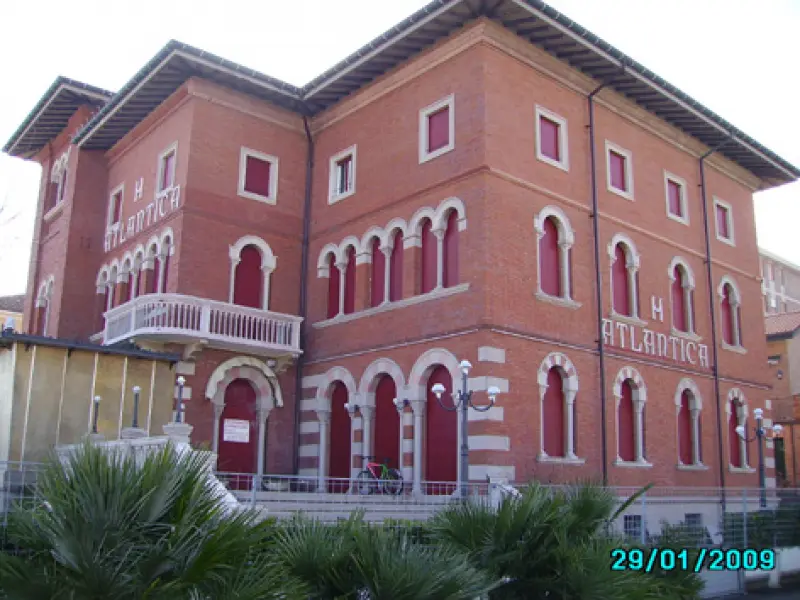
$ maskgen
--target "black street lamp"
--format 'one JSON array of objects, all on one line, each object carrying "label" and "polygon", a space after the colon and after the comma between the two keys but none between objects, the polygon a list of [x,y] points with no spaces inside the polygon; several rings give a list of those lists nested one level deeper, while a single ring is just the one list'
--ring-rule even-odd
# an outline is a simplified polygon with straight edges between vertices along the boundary
[{"label": "black street lamp", "polygon": [[134,386],[133,389],[134,398],[133,413],[132,428],[138,428],[138,414],[140,397],[140,393],[141,389],[140,386]]},{"label": "black street lamp", "polygon": [[462,360],[459,365],[462,375],[462,389],[452,394],[453,406],[449,407],[442,402],[442,397],[445,392],[445,387],[440,383],[434,384],[431,389],[443,409],[453,412],[460,411],[460,417],[459,424],[461,440],[460,451],[460,472],[459,479],[460,495],[465,502],[468,497],[468,474],[469,458],[468,435],[468,411],[470,407],[480,412],[485,412],[494,406],[497,396],[500,392],[499,388],[495,386],[488,387],[487,392],[490,404],[481,406],[474,404],[472,400],[473,391],[468,389],[468,375],[473,365],[466,360]]},{"label": "black street lamp", "polygon": [[757,407],[753,412],[756,422],[756,426],[754,430],[754,435],[751,439],[746,436],[747,431],[745,426],[740,425],[735,428],[737,435],[743,440],[749,443],[757,440],[758,450],[758,470],[760,493],[760,508],[766,508],[766,479],[763,448],[763,440],[766,436],[768,430],[773,433],[773,438],[779,436],[782,432],[782,427],[779,423],[773,426],[763,426],[763,410]]}]

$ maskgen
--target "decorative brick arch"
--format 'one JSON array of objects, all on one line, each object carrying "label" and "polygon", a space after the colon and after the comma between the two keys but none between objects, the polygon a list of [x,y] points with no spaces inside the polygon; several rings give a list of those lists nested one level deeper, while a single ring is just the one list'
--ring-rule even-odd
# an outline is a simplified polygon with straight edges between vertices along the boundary
[{"label": "decorative brick arch", "polygon": [[255,358],[242,356],[233,358],[219,365],[214,371],[207,382],[205,395],[215,405],[220,407],[224,406],[224,395],[227,387],[233,380],[241,378],[249,380],[258,394],[259,409],[269,412],[276,406],[283,407],[283,400],[280,386],[274,371],[261,361]]},{"label": "decorative brick arch", "polygon": [[609,257],[613,263],[615,259],[616,246],[621,243],[625,246],[626,254],[627,267],[637,269],[640,267],[640,256],[633,241],[627,235],[620,233],[616,233],[612,238],[607,247]]},{"label": "decorative brick arch", "polygon": [[140,244],[136,246],[133,252],[134,262],[134,266],[137,270],[140,269],[146,257],[146,252],[144,246]]},{"label": "decorative brick arch", "polygon": [[674,398],[674,401],[678,409],[681,405],[683,391],[691,391],[692,398],[690,405],[690,409],[702,409],[702,398],[699,389],[694,381],[690,378],[682,378],[677,386]]},{"label": "decorative brick arch", "polygon": [[329,255],[333,254],[335,263],[338,264],[342,261],[341,253],[339,248],[336,244],[330,243],[324,246],[320,253],[317,265],[318,277],[324,278],[328,278],[330,275]]},{"label": "decorative brick arch", "polygon": [[405,387],[405,378],[402,370],[396,362],[390,359],[381,357],[372,362],[367,368],[361,378],[359,385],[359,392],[366,406],[375,406],[375,389],[379,380],[379,376],[384,374],[388,375],[394,380],[396,392],[399,394]]},{"label": "decorative brick arch", "polygon": [[49,275],[39,286],[35,300],[34,306],[38,308],[47,306],[51,297],[55,279],[53,275]]},{"label": "decorative brick arch", "polygon": [[466,213],[464,204],[462,200],[456,197],[450,197],[443,201],[437,208],[434,214],[434,218],[432,222],[432,228],[435,230],[442,230],[446,229],[448,217],[451,211],[455,211],[457,215],[458,232],[466,230]]},{"label": "decorative brick arch", "polygon": [[387,224],[382,233],[382,246],[389,248],[393,247],[393,235],[396,230],[400,230],[403,240],[408,236],[409,227],[403,218],[394,218]]},{"label": "decorative brick arch", "polygon": [[118,278],[120,273],[120,265],[119,260],[115,258],[112,261],[109,266],[109,283],[113,285],[118,282]]},{"label": "decorative brick arch", "polygon": [[731,415],[730,408],[732,400],[742,411],[742,414],[745,419],[748,415],[748,407],[746,398],[743,392],[738,388],[733,388],[729,390],[726,399],[726,414]]},{"label": "decorative brick arch", "polygon": [[347,388],[349,400],[352,401],[357,398],[357,388],[355,380],[353,376],[347,368],[337,366],[330,369],[325,373],[322,381],[317,388],[316,400],[317,402],[317,411],[327,412],[331,412],[331,404],[330,391],[333,385],[337,382],[341,382]]},{"label": "decorative brick arch", "polygon": [[561,373],[564,381],[564,391],[578,392],[579,386],[579,382],[576,369],[573,364],[564,353],[552,352],[546,356],[540,365],[537,376],[539,386],[547,386],[547,379],[549,371],[554,367],[557,367]]},{"label": "decorative brick arch", "polygon": [[674,256],[670,262],[668,268],[668,275],[671,281],[674,281],[674,271],[677,266],[681,266],[686,275],[690,289],[695,289],[695,278],[692,270],[687,261],[683,258],[679,256]]},{"label": "decorative brick arch", "polygon": [[555,221],[558,233],[559,243],[571,247],[574,243],[574,231],[566,214],[557,206],[550,205],[541,209],[534,219],[534,226],[538,236],[541,237],[544,235],[544,227],[546,219],[551,218]]},{"label": "decorative brick arch", "polygon": [[96,285],[98,292],[103,291],[105,287],[109,282],[109,268],[107,265],[103,265],[98,272],[96,280]]},{"label": "decorative brick arch", "polygon": [[379,241],[380,248],[386,247],[384,242],[385,234],[384,229],[373,225],[364,235],[361,240],[360,244],[363,254],[363,263],[372,263],[372,240],[377,238]]},{"label": "decorative brick arch", "polygon": [[424,207],[417,209],[409,221],[407,235],[409,237],[420,239],[422,232],[422,221],[427,218],[431,220],[432,228],[436,222],[436,212],[431,207]]},{"label": "decorative brick arch", "polygon": [[730,285],[733,292],[733,298],[731,298],[731,302],[737,305],[740,305],[742,296],[739,288],[734,279],[729,275],[724,275],[720,280],[717,290],[719,297],[723,299],[724,293],[724,288],[726,284]]},{"label": "decorative brick arch", "polygon": [[134,258],[132,253],[128,250],[123,256],[120,266],[121,273],[125,274],[127,276],[133,270],[134,266]]},{"label": "decorative brick arch", "polygon": [[261,253],[262,263],[262,270],[271,272],[275,270],[277,260],[269,244],[261,238],[253,235],[245,235],[233,244],[229,246],[229,257],[232,262],[240,259],[241,252],[246,246],[251,245],[257,247]]},{"label": "decorative brick arch", "polygon": [[633,381],[633,398],[634,402],[644,404],[646,401],[646,396],[647,392],[644,380],[636,369],[629,366],[620,369],[615,379],[613,386],[613,392],[618,402],[622,396],[622,384],[627,380]]},{"label": "decorative brick arch", "polygon": [[436,365],[441,365],[449,370],[455,390],[461,377],[460,362],[450,351],[442,348],[434,348],[426,351],[419,357],[412,368],[408,382],[409,390],[416,395],[416,398],[424,402],[427,398],[426,389],[427,377]]},{"label": "decorative brick arch", "polygon": [[169,255],[172,256],[175,250],[175,245],[174,240],[175,238],[174,233],[171,227],[167,227],[161,232],[159,239],[160,248],[160,252],[166,253],[168,251]]},{"label": "decorative brick arch", "polygon": [[[159,238],[154,235],[148,241],[145,247],[146,251],[145,252],[146,258],[150,260],[159,255],[161,251],[161,242]],[[151,251],[155,248],[154,252]]]}]

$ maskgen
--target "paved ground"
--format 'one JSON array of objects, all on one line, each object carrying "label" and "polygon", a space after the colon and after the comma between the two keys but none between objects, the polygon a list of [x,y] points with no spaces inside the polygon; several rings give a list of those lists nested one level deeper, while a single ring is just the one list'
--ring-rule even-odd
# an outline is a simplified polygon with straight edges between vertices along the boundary
[{"label": "paved ground", "polygon": [[760,592],[752,592],[743,597],[749,600],[800,600],[800,587],[793,585],[791,589],[772,590]]}]

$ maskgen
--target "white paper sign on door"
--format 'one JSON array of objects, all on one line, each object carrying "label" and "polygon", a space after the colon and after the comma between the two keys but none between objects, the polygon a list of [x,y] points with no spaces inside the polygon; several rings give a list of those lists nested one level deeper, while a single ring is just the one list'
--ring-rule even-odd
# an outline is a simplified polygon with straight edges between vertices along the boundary
[{"label": "white paper sign on door", "polygon": [[227,442],[242,443],[249,443],[250,424],[249,421],[237,419],[225,419],[223,426],[223,441]]}]

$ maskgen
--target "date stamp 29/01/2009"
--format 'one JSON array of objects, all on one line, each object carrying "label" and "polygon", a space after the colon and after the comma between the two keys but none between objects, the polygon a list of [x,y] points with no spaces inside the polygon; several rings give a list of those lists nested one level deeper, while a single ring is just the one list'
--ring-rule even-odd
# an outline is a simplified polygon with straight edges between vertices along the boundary
[{"label": "date stamp 29/01/2009", "polygon": [[614,571],[639,571],[648,573],[658,571],[691,571],[698,573],[704,570],[711,571],[737,571],[741,569],[748,571],[759,570],[770,571],[775,569],[775,551],[771,549],[758,550],[750,549],[692,548],[677,549],[653,547],[644,549],[634,548],[616,548],[611,551],[610,569]]}]

